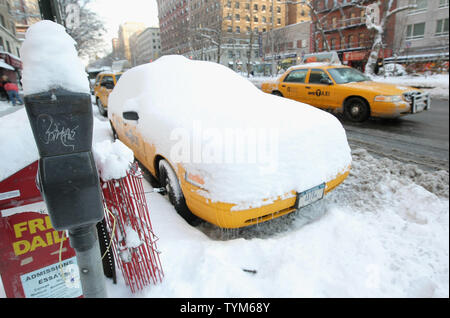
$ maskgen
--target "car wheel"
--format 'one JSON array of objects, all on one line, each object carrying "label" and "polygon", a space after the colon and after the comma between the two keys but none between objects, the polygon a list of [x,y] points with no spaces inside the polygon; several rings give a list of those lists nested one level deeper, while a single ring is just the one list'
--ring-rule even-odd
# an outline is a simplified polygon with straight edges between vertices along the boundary
[{"label": "car wheel", "polygon": [[368,118],[370,114],[370,109],[367,103],[362,99],[357,97],[352,97],[354,98],[350,98],[345,104],[345,107],[344,112],[347,119],[354,122],[362,122],[368,119]]},{"label": "car wheel", "polygon": [[166,160],[161,160],[159,163],[159,180],[162,187],[165,188],[169,198],[169,200],[174,207],[178,214],[187,221],[189,225],[196,226],[201,223],[201,219],[194,215],[189,209],[186,204],[185,198],[182,191],[177,177],[174,171],[170,165]]},{"label": "car wheel", "polygon": [[98,97],[97,100],[97,104],[99,111],[102,116],[106,117],[107,113],[107,112],[103,106],[103,105],[100,99]]},{"label": "car wheel", "polygon": [[274,95],[278,96],[283,97],[282,93],[278,91],[274,91],[273,93],[272,91],[272,95]]}]

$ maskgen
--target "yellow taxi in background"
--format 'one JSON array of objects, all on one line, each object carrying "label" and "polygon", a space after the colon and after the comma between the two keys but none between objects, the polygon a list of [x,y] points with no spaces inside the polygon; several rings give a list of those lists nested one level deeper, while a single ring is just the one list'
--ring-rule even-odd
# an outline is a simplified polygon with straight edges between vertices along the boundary
[{"label": "yellow taxi in background", "polygon": [[285,97],[336,113],[342,113],[350,120],[356,122],[362,122],[370,117],[395,118],[405,115],[419,112],[430,109],[431,100],[429,94],[415,88],[373,81],[359,71],[348,66],[311,63],[303,65],[294,66],[290,68],[274,82],[264,82],[261,88],[264,92]]},{"label": "yellow taxi in background", "polygon": [[117,73],[113,72],[103,72],[98,74],[94,85],[94,93],[99,111],[102,116],[106,116],[107,114],[108,101],[109,95],[117,83],[122,74],[122,72]]}]

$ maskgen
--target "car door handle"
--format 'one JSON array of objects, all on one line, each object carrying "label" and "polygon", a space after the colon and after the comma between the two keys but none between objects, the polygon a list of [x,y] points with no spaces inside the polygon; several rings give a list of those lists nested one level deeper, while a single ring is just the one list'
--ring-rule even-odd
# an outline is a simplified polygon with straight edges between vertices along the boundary
[{"label": "car door handle", "polygon": [[311,89],[311,87],[309,86],[304,87],[307,89]]},{"label": "car door handle", "polygon": [[286,85],[282,85],[282,87],[286,87]]}]

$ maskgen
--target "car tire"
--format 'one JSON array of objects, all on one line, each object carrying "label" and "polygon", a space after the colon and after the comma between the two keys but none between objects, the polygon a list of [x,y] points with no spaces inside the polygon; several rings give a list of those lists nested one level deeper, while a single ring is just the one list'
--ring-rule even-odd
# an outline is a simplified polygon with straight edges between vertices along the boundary
[{"label": "car tire", "polygon": [[103,105],[100,99],[98,98],[97,97],[97,101],[96,103],[98,107],[99,111],[100,114],[104,117],[108,116],[107,115],[107,112],[103,106]]},{"label": "car tire", "polygon": [[201,223],[201,219],[196,216],[191,212],[187,206],[186,201],[181,188],[180,184],[176,175],[174,171],[170,165],[166,160],[161,160],[159,163],[159,181],[162,187],[165,188],[169,198],[169,200],[174,207],[177,212],[186,222],[192,226],[196,226]]},{"label": "car tire", "polygon": [[366,101],[361,98],[357,97],[352,97],[345,102],[344,113],[346,118],[351,121],[354,122],[362,122],[368,119],[370,115],[370,110],[369,106]]},{"label": "car tire", "polygon": [[278,91],[274,91],[273,93],[272,91],[272,95],[283,97],[282,93]]}]

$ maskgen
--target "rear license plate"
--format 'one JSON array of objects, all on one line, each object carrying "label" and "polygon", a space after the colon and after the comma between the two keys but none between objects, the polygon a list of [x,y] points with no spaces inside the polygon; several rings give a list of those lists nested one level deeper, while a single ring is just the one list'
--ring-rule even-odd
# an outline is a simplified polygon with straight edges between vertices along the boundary
[{"label": "rear license plate", "polygon": [[307,206],[313,203],[322,199],[324,195],[325,185],[325,183],[322,184],[311,189],[305,191],[298,194],[296,206],[297,209]]}]

